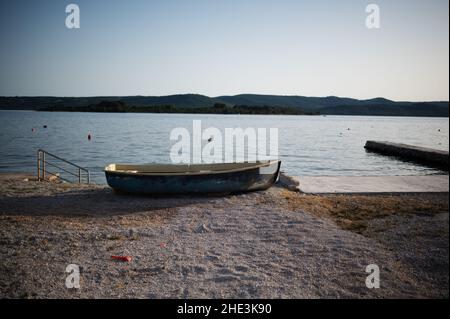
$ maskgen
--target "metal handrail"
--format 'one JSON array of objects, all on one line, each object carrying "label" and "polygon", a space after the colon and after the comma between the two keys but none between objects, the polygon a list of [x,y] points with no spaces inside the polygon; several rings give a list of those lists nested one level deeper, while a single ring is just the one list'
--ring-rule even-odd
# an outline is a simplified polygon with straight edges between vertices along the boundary
[{"label": "metal handrail", "polygon": [[[50,172],[46,169],[46,165],[48,165],[56,168],[78,178],[78,183],[82,183],[82,172],[85,173],[86,177],[87,184],[91,183],[90,182],[90,172],[86,169],[67,160],[41,149],[39,149],[38,152],[37,169],[38,177],[38,181],[45,180],[45,175],[46,173],[56,177],[67,182],[71,182],[66,179],[54,173]],[[48,162],[46,159],[46,155],[50,156],[50,157],[61,161],[74,167],[78,169],[77,173],[72,172],[64,168],[53,163]]]}]

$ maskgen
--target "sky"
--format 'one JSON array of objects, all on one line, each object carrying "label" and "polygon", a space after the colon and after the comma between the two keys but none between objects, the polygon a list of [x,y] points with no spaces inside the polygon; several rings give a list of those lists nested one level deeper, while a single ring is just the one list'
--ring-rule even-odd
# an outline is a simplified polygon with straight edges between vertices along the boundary
[{"label": "sky", "polygon": [[[426,101],[449,100],[449,0],[308,0],[130,0],[126,1],[114,0],[0,0],[0,96],[90,96],[161,95],[193,93],[215,96],[247,93],[288,95],[353,97],[362,99],[383,97],[399,101]],[[80,9],[80,29],[66,29],[66,5],[76,3]],[[366,28],[366,5],[376,3],[380,9],[380,29]]]}]

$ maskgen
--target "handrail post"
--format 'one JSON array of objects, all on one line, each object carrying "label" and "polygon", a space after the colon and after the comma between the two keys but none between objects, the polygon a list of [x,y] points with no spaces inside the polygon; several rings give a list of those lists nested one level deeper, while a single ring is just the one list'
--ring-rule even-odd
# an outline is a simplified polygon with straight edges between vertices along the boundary
[{"label": "handrail post", "polygon": [[40,164],[41,156],[41,152],[39,149],[37,155],[37,179],[38,181],[42,180],[40,178]]},{"label": "handrail post", "polygon": [[82,169],[78,168],[78,172],[79,182],[81,185],[81,170]]},{"label": "handrail post", "polygon": [[45,153],[44,151],[42,154],[43,155],[42,158],[42,180],[46,181],[45,180],[45,163],[46,161],[45,156],[46,158]]}]

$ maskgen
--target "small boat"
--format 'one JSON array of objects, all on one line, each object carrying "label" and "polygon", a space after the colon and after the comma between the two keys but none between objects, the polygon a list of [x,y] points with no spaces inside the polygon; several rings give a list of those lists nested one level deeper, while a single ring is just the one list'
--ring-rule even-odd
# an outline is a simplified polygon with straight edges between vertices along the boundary
[{"label": "small boat", "polygon": [[108,185],[116,191],[120,192],[140,194],[172,194],[235,193],[269,189],[276,182],[279,176],[281,161],[275,160],[270,161],[261,161],[254,163],[229,163],[217,164],[167,165],[155,164],[145,165],[111,164],[105,167],[105,173]]}]

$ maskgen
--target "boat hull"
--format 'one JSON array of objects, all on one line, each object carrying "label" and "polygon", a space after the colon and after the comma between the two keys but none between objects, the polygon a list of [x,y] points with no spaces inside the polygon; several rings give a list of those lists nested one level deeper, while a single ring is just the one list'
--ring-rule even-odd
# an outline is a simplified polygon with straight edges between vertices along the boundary
[{"label": "boat hull", "polygon": [[269,166],[260,167],[256,167],[234,172],[223,172],[211,174],[160,175],[116,172],[105,170],[106,178],[109,186],[119,192],[138,194],[193,194],[216,193],[236,193],[268,189],[278,180],[281,162],[277,161],[272,161]]}]

